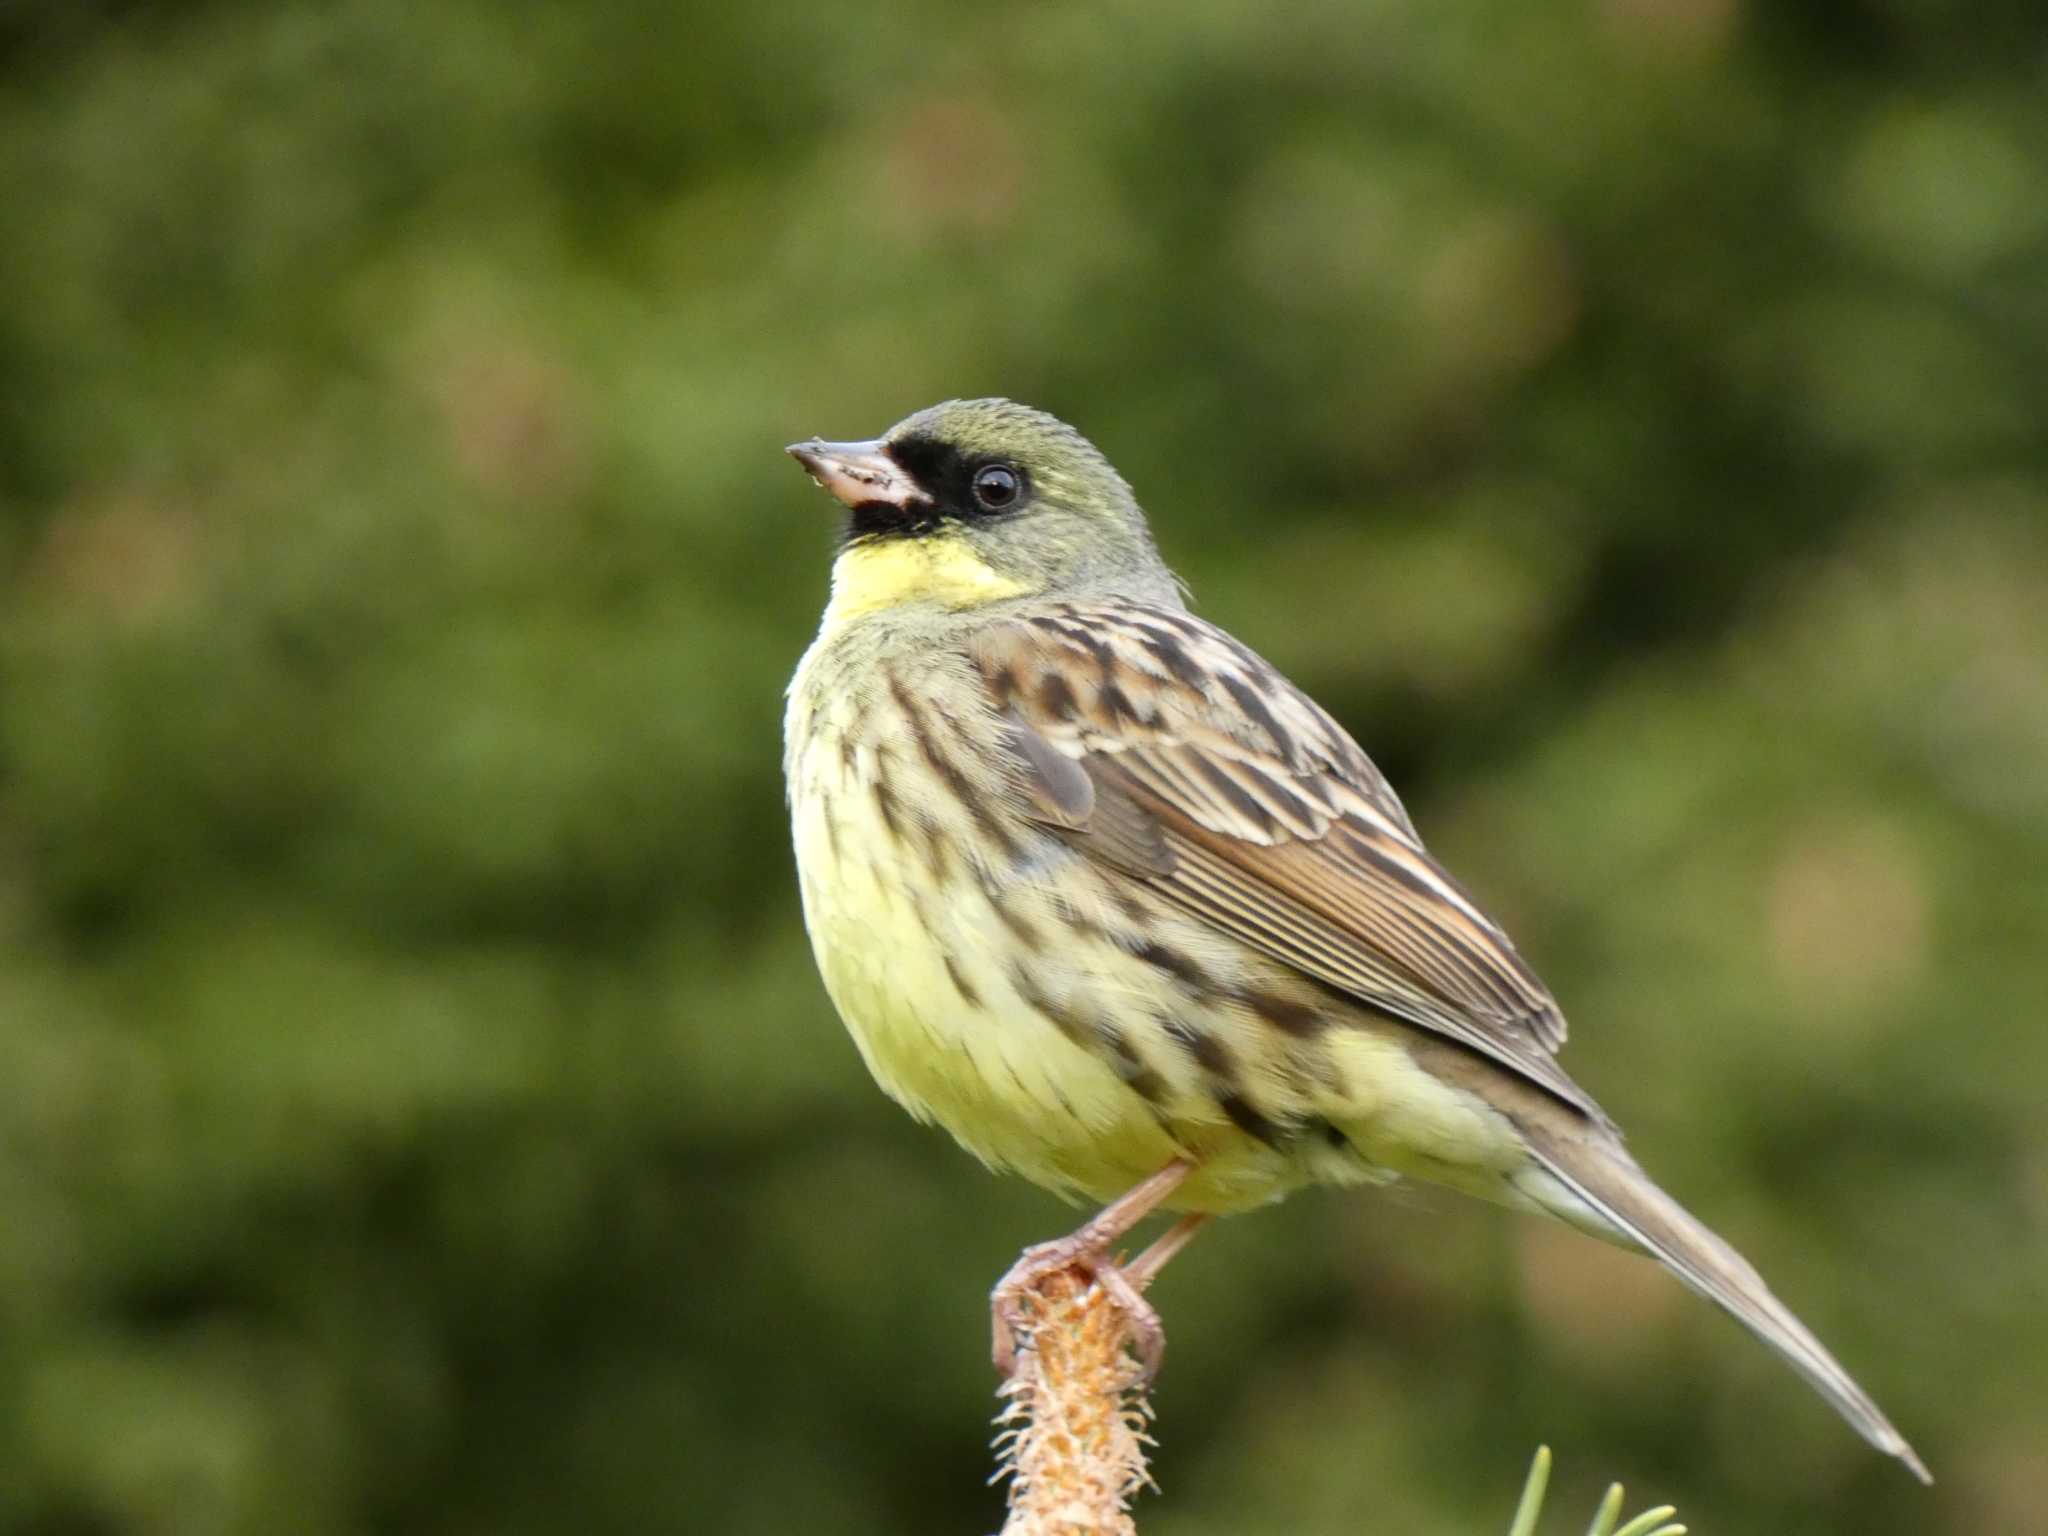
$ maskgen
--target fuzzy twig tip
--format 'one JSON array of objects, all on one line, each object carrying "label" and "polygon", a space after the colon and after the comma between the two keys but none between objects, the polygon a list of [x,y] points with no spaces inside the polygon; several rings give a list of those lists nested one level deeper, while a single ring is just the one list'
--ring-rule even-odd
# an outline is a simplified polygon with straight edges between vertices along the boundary
[{"label": "fuzzy twig tip", "polygon": [[1009,1477],[1009,1514],[1001,1536],[1136,1536],[1128,1502],[1150,1480],[1145,1451],[1150,1410],[1141,1390],[1143,1371],[1129,1353],[1124,1319],[1111,1298],[1079,1272],[1067,1269],[1051,1274],[1027,1296],[1026,1343],[1012,1378],[1001,1390],[1006,1403],[998,1418],[999,1476]]}]

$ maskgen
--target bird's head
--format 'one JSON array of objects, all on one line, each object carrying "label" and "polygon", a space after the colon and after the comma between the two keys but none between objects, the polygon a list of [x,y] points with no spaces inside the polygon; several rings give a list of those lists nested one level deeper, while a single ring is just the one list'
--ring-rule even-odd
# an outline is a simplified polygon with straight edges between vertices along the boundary
[{"label": "bird's head", "polygon": [[961,611],[1016,597],[1114,595],[1178,604],[1174,580],[1160,560],[1131,490],[1103,455],[1079,433],[1050,415],[1007,400],[981,399],[938,404],[904,419],[879,439],[857,442],[809,440],[787,450],[848,509],[842,549],[834,566],[832,615],[842,620],[914,604]]}]

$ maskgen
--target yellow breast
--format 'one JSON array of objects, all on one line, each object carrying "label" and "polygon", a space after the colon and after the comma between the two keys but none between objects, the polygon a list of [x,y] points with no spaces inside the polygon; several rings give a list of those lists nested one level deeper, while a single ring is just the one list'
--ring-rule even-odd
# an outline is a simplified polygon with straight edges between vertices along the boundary
[{"label": "yellow breast", "polygon": [[893,705],[883,696],[805,694],[801,674],[792,695],[789,776],[794,836],[806,922],[823,981],[872,1074],[885,1091],[920,1119],[935,1120],[984,1161],[1058,1190],[1095,1193],[1127,1187],[1175,1155],[1175,1143],[1115,1072],[1020,997],[1016,983],[1026,938],[1043,948],[1058,937],[1041,892],[1021,888],[991,897],[973,851],[978,831],[966,813],[921,781],[928,772],[906,727],[900,737],[877,717]]},{"label": "yellow breast", "polygon": [[[936,1120],[982,1160],[1055,1190],[1109,1200],[1180,1155],[1201,1165],[1173,1202],[1181,1209],[1235,1210],[1262,1203],[1308,1181],[1357,1182],[1407,1171],[1438,1178],[1471,1164],[1481,1185],[1492,1185],[1512,1148],[1501,1118],[1421,1069],[1405,1046],[1403,1027],[1359,1013],[1309,1035],[1277,1030],[1248,999],[1304,982],[1164,904],[1145,905],[1009,804],[994,719],[963,659],[955,669],[942,646],[907,656],[898,636],[878,658],[829,624],[791,686],[786,763],[801,890],[809,934],[826,987],[878,1084],[920,1119]],[[974,808],[928,758],[946,753]]]}]

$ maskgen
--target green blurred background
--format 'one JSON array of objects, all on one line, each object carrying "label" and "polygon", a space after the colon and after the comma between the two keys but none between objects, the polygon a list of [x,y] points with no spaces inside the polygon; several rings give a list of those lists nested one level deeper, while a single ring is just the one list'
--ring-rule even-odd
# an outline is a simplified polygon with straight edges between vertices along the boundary
[{"label": "green blurred background", "polygon": [[1615,1475],[1709,1534],[2022,1532],[2048,1521],[2048,433],[2048,23],[2032,0],[1384,0],[1360,5],[283,3],[10,0],[0,28],[0,1530],[15,1533],[983,1532],[994,1528],[984,1290],[1016,1252],[1074,1217],[913,1125],[872,1088],[815,981],[799,921],[779,785],[779,693],[822,604],[834,509],[780,454],[798,436],[863,436],[940,397],[1005,392],[1076,421],[1134,481],[1199,602],[1333,707],[1397,780],[1431,843],[1508,922],[1574,1019],[1570,1066],[1629,1127],[1642,1160],[1753,1257],[1919,1443],[1941,1484],[1922,1493],[1721,1317],[1636,1259],[1446,1195],[1315,1194],[1218,1228],[1170,1273],[1153,1534],[1498,1532],[1535,1443],[1558,1448],[1560,1517]]}]

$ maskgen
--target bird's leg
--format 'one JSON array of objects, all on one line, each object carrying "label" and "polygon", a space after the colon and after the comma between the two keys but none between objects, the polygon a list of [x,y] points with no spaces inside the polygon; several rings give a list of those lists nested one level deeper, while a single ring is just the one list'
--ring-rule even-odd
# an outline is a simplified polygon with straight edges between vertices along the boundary
[{"label": "bird's leg", "polygon": [[997,1371],[1006,1378],[1014,1372],[1019,1332],[1025,1321],[1023,1299],[1045,1278],[1064,1269],[1077,1268],[1103,1287],[1125,1316],[1148,1372],[1155,1370],[1164,1338],[1156,1313],[1108,1258],[1111,1246],[1168,1198],[1192,1170],[1192,1162],[1177,1158],[1105,1208],[1069,1236],[1027,1248],[991,1292],[992,1354]]},{"label": "bird's leg", "polygon": [[1143,1382],[1148,1385],[1156,1378],[1162,1362],[1165,1340],[1163,1326],[1155,1310],[1142,1296],[1160,1270],[1213,1218],[1208,1213],[1194,1213],[1183,1217],[1145,1249],[1136,1260],[1121,1265],[1101,1264],[1095,1270],[1095,1280],[1111,1297],[1123,1315],[1132,1344],[1143,1368]]},{"label": "bird's leg", "polygon": [[1144,1291],[1158,1274],[1213,1218],[1210,1213],[1194,1213],[1184,1216],[1151,1244],[1133,1261],[1121,1267],[1123,1275],[1138,1292]]}]

